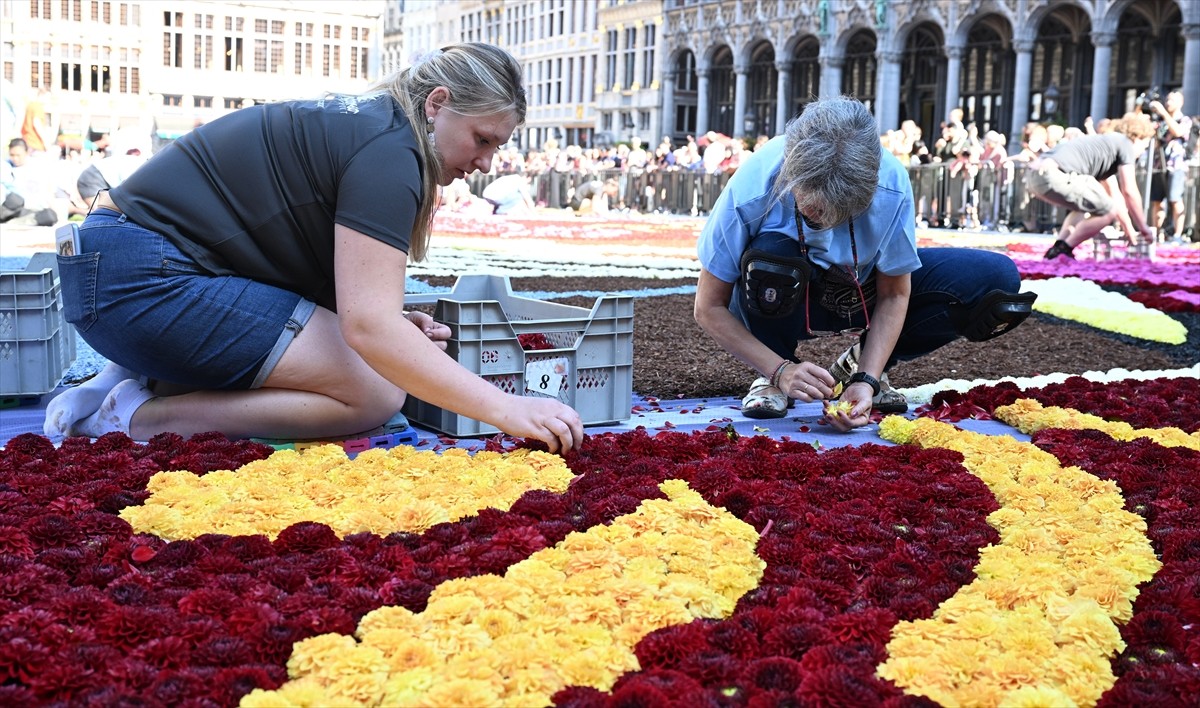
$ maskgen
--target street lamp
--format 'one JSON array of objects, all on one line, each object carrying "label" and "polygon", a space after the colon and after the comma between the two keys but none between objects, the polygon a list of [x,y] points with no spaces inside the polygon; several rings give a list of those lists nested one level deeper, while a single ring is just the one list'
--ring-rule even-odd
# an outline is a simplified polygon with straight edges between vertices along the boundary
[{"label": "street lamp", "polygon": [[1052,83],[1044,92],[1044,105],[1045,113],[1047,118],[1051,117],[1056,114],[1061,95],[1056,86]]},{"label": "street lamp", "polygon": [[756,117],[752,112],[745,115],[743,123],[743,133],[745,137],[750,138],[756,137],[755,134],[756,126],[757,122]]}]

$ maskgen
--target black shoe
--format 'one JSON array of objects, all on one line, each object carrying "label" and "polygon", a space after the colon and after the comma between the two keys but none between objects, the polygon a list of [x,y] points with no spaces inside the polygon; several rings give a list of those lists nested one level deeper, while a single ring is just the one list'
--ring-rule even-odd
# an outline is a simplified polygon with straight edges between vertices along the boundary
[{"label": "black shoe", "polygon": [[1054,259],[1060,255],[1064,255],[1074,260],[1073,248],[1062,240],[1056,240],[1052,247],[1046,251],[1044,258],[1050,260]]}]

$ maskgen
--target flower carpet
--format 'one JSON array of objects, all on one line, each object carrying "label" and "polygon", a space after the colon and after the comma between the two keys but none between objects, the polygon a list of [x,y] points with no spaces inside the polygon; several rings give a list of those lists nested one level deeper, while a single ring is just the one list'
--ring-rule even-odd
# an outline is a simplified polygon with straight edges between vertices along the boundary
[{"label": "flower carpet", "polygon": [[[580,451],[551,456],[540,445],[501,436],[478,440],[468,452],[448,438],[349,455],[333,444],[291,451],[207,433],[187,440],[169,433],[140,444],[121,434],[53,443],[36,434],[17,435],[0,452],[0,705],[384,706],[774,706],[779,705],[1190,706],[1200,692],[1200,380],[1195,368],[1156,375],[1119,372],[995,382],[946,380],[906,390],[915,409],[842,437],[803,416],[768,422],[746,421],[716,404],[639,398],[628,427],[592,428]],[[1178,346],[1178,322],[1159,313],[1197,312],[1196,251],[1167,252],[1154,264],[1123,259],[1044,262],[1018,239],[1008,247],[1047,313],[1161,347]],[[695,266],[682,257],[648,258],[614,228],[599,240],[612,268],[683,271]],[[651,227],[660,254],[684,240],[675,224]],[[511,266],[554,271],[553,259],[520,263]],[[1097,305],[1094,282],[1119,299]],[[495,238],[521,240],[528,226]],[[478,238],[464,223],[463,243]]]},{"label": "flower carpet", "polygon": [[[1096,383],[1077,378],[1024,392],[1010,383],[935,396],[918,418],[886,417],[880,435],[898,447],[872,444],[818,451],[813,445],[717,429],[690,433],[642,430],[590,435],[582,450],[560,458],[518,444],[469,453],[368,450],[351,460],[334,445],[292,452],[206,434],[189,440],[163,434],[143,446],[120,434],[54,445],[37,435],[18,436],[0,452],[1,702],[8,705],[48,703],[242,705],[776,705],[782,703],[1000,705],[1184,705],[1200,692],[1200,539],[1200,381],[1194,378]],[[992,416],[1032,436],[1031,442],[961,430],[951,423],[964,415]]]}]

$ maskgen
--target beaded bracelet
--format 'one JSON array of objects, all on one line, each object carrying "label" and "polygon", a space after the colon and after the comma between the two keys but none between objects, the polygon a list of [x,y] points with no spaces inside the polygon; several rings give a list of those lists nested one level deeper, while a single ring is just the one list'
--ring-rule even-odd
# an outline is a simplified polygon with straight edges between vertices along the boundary
[{"label": "beaded bracelet", "polygon": [[792,363],[791,361],[784,359],[777,367],[769,378],[770,385],[776,388],[780,388],[779,384],[779,380],[786,366]]}]

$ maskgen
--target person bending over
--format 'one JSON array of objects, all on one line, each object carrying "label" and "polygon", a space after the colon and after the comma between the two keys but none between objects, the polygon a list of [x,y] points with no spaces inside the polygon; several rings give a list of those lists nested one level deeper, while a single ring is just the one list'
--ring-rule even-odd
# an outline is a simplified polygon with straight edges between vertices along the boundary
[{"label": "person bending over", "polygon": [[[791,398],[806,402],[834,398],[836,385],[842,383],[841,406],[829,417],[835,428],[846,430],[868,424],[872,407],[887,413],[907,410],[903,396],[888,386],[885,372],[898,361],[916,358],[963,336],[979,342],[1011,330],[1030,314],[1034,294],[1017,294],[1021,281],[1013,261],[1003,254],[963,248],[916,248],[913,195],[905,167],[881,147],[874,118],[861,102],[845,97],[812,102],[784,131],[742,164],[719,197],[699,237],[698,253],[701,266],[694,311],[698,324],[730,354],[760,373],[743,402],[743,414],[755,418],[784,417]],[[842,333],[858,339],[829,367],[804,359],[804,341]]]},{"label": "person bending over", "polygon": [[[1142,208],[1142,198],[1135,179],[1135,160],[1148,148],[1154,129],[1147,117],[1131,112],[1116,122],[1112,131],[1104,134],[1086,135],[1064,142],[1030,162],[1027,169],[1026,184],[1030,193],[1044,201],[1068,211],[1055,242],[1043,256],[1049,260],[1063,255],[1073,259],[1073,249],[1114,222],[1119,223],[1131,245],[1153,241],[1153,236]],[[1119,194],[1123,204],[1116,201]]]},{"label": "person bending over", "polygon": [[439,186],[490,166],[493,153],[523,121],[527,108],[521,68],[509,53],[486,44],[470,43],[444,47],[361,95],[328,95],[317,100],[282,102],[244,108],[196,129],[156,155],[114,190],[99,193],[96,207],[79,228],[80,255],[59,258],[67,321],[112,365],[86,385],[65,392],[49,406],[46,434],[95,436],[118,430],[142,441],[165,430],[185,435],[217,430],[230,437],[307,438],[348,435],[378,427],[399,412],[407,394],[491,424],[508,433],[543,440],[553,452],[579,446],[583,434],[579,413],[555,399],[512,396],[467,370],[443,352],[450,329],[424,314],[403,312],[406,261],[425,256]]}]

